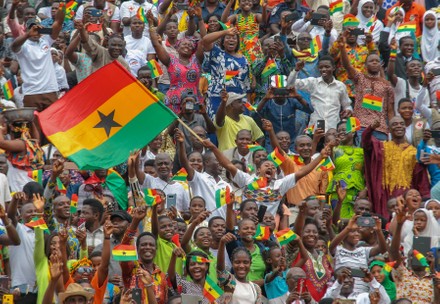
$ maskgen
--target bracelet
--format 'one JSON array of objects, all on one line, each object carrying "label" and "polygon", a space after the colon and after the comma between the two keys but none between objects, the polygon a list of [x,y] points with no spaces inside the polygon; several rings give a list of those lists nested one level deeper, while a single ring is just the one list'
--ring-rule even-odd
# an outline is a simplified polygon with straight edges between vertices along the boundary
[{"label": "bracelet", "polygon": [[143,286],[147,288],[153,286],[154,284],[155,283],[151,283],[147,285],[145,285]]},{"label": "bracelet", "polygon": [[105,240],[110,240],[110,237],[104,237]]}]

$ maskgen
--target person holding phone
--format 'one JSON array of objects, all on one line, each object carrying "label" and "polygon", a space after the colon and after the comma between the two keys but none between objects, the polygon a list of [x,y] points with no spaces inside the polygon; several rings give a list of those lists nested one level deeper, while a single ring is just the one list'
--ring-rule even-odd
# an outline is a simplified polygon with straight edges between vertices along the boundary
[{"label": "person holding phone", "polygon": [[[360,22],[358,28],[364,30],[364,32],[371,34],[374,42],[379,42],[380,34],[384,27],[383,23],[379,19],[375,18],[376,5],[373,0],[359,0],[357,8],[357,13],[356,17]],[[359,35],[357,43],[361,45],[367,44],[365,40],[365,35]]]},{"label": "person holding phone", "polygon": [[64,10],[58,8],[52,28],[52,35],[41,35],[38,30],[43,27],[37,23],[36,19],[31,19],[27,20],[26,25],[27,32],[23,35],[21,35],[14,40],[11,45],[11,50],[16,54],[21,70],[21,74],[23,81],[22,89],[24,96],[24,107],[36,107],[38,111],[42,111],[58,99],[58,88],[55,70],[52,60],[50,48],[61,32],[65,14]]},{"label": "person holding phone", "polygon": [[[57,12],[60,6],[60,2],[53,2],[50,9],[50,17],[46,18],[45,19],[41,21],[41,25],[47,28],[51,28],[54,22],[56,15]],[[63,23],[61,32],[66,32],[71,33],[74,29],[74,25],[73,21],[69,19],[67,20],[65,19]]]}]

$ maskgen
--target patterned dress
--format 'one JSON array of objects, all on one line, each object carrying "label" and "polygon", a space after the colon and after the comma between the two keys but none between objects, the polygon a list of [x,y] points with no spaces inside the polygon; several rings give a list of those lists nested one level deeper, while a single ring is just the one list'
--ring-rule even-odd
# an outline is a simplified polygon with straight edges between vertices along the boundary
[{"label": "patterned dress", "polygon": [[186,65],[181,64],[178,58],[170,53],[170,63],[167,70],[170,78],[170,88],[166,95],[165,104],[174,112],[178,114],[180,111],[181,96],[184,91],[189,89],[192,90],[195,95],[198,96],[199,102],[201,98],[198,92],[198,86],[201,72],[200,65],[197,58],[195,54],[190,58],[190,63]]},{"label": "patterned dress", "polygon": [[332,203],[338,199],[336,191],[336,183],[342,181],[346,183],[347,195],[342,204],[341,213],[340,212],[341,218],[349,218],[354,214],[353,205],[354,198],[359,192],[365,188],[365,180],[363,175],[364,157],[364,153],[362,148],[351,146],[339,146],[335,149],[334,156],[334,163],[336,168],[333,172],[333,180],[328,186],[327,191],[331,196]]},{"label": "patterned dress", "polygon": [[259,24],[257,20],[255,15],[251,13],[246,18],[241,14],[237,14],[237,27],[240,33],[240,50],[246,57],[249,62],[253,62],[257,59],[261,59],[263,55],[262,49],[259,40]]}]

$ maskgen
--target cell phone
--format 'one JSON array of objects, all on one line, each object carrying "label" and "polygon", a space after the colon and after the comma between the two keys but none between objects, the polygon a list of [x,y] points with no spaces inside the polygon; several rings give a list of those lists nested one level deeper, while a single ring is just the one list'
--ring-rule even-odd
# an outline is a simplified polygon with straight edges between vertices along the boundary
[{"label": "cell phone", "polygon": [[90,10],[90,15],[93,17],[101,17],[103,13],[102,10],[98,9],[94,9]]},{"label": "cell phone", "polygon": [[[431,245],[431,237],[424,236],[420,236],[418,237],[414,236],[413,239],[413,249],[419,251],[422,255],[426,256],[427,252],[430,251]],[[422,266],[420,262],[413,256],[411,260],[411,265],[414,266]]]},{"label": "cell phone", "polygon": [[132,291],[132,302],[136,303],[137,304],[141,304],[142,300],[142,290],[139,288],[133,288]]},{"label": "cell phone", "polygon": [[431,133],[432,138],[440,138],[440,130],[432,130],[430,131]]},{"label": "cell phone", "polygon": [[325,120],[317,120],[316,127],[316,129],[320,129],[325,131]]},{"label": "cell phone", "polygon": [[107,201],[106,203],[107,211],[112,212],[115,210],[116,204],[115,202],[111,201]]},{"label": "cell phone", "polygon": [[2,298],[2,303],[5,304],[12,304],[14,303],[13,299],[13,295],[11,294],[4,294]]},{"label": "cell phone", "polygon": [[296,20],[295,19],[295,17],[296,15],[292,13],[293,14],[286,15],[284,19],[286,23],[292,21]]},{"label": "cell phone", "polygon": [[340,180],[339,182],[342,189],[346,189],[347,188],[347,184],[344,180]]},{"label": "cell phone", "polygon": [[88,33],[89,32],[97,32],[102,30],[102,24],[97,24],[91,23],[93,24],[89,24],[86,29]]},{"label": "cell phone", "polygon": [[10,289],[9,284],[9,277],[6,275],[1,275],[0,278],[0,289],[7,291],[11,290]]},{"label": "cell phone", "polygon": [[178,10],[188,10],[189,6],[189,4],[185,3],[176,3],[174,4]]},{"label": "cell phone", "polygon": [[440,75],[440,68],[436,68],[434,69],[433,69],[429,72],[431,72],[436,76]]},{"label": "cell phone", "polygon": [[322,19],[327,19],[327,15],[324,14],[314,13],[312,14],[312,18],[310,22],[311,22],[311,25],[319,25],[319,21]]},{"label": "cell phone", "polygon": [[172,206],[176,207],[176,204],[177,198],[176,194],[168,194],[166,198],[166,202],[167,208],[170,208]]},{"label": "cell phone", "polygon": [[52,33],[52,28],[38,28],[37,31],[39,34],[47,35],[51,35]]},{"label": "cell phone", "polygon": [[353,278],[355,277],[360,278],[364,278],[365,276],[365,271],[364,273],[361,269],[355,268],[353,268],[349,271],[351,271],[351,274]]},{"label": "cell phone", "polygon": [[201,304],[203,300],[203,298],[201,296],[191,295],[183,294],[181,295],[182,303],[189,304]]},{"label": "cell phone", "polygon": [[264,205],[260,205],[258,211],[257,216],[260,223],[263,222],[265,213],[266,213],[267,208],[268,207]]},{"label": "cell phone", "polygon": [[356,28],[357,29],[350,30],[350,35],[359,36],[359,35],[363,35],[365,34],[364,29]]},{"label": "cell phone", "polygon": [[374,227],[375,225],[375,219],[370,216],[362,216],[357,219],[356,224],[360,227]]},{"label": "cell phone", "polygon": [[273,94],[276,96],[285,96],[289,95],[289,90],[286,88],[273,88]]},{"label": "cell phone", "polygon": [[85,231],[86,229],[85,225],[85,221],[77,227],[78,230],[82,230]]}]

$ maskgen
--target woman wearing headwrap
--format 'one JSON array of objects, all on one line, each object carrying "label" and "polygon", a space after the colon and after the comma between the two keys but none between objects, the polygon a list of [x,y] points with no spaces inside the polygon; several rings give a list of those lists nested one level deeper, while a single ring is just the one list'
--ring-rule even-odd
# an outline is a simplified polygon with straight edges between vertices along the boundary
[{"label": "woman wearing headwrap", "polygon": [[430,199],[425,202],[425,208],[428,210],[433,212],[434,216],[439,224],[440,224],[440,201],[436,199]]},{"label": "woman wearing headwrap", "polygon": [[413,247],[413,240],[415,236],[420,237],[422,236],[431,238],[431,243],[430,248],[439,247],[440,230],[440,226],[434,216],[433,212],[428,210],[424,208],[418,208],[413,214],[413,229],[407,234],[403,240],[404,254],[407,255],[409,251],[411,251]]},{"label": "woman wearing headwrap", "polygon": [[[373,0],[360,0],[358,6],[358,12],[356,17],[359,19],[360,23],[358,28],[365,30],[364,31],[372,34],[374,42],[378,42],[380,37],[380,33],[384,27],[381,21],[376,18],[375,14],[375,5]],[[358,44],[363,45],[365,44],[365,36],[361,34],[358,38]]]},{"label": "woman wearing headwrap", "polygon": [[385,262],[377,260],[375,260],[370,263],[369,268],[371,273],[379,283],[383,286],[391,300],[392,301],[396,299],[396,287],[394,282],[392,281],[390,277],[391,273],[388,273],[383,271],[383,267],[385,266]]},{"label": "woman wearing headwrap", "polygon": [[424,13],[423,19],[423,34],[421,40],[421,51],[422,57],[424,62],[434,61],[440,54],[438,47],[439,42],[440,38],[440,32],[437,25],[437,17],[434,11],[429,10]]}]

